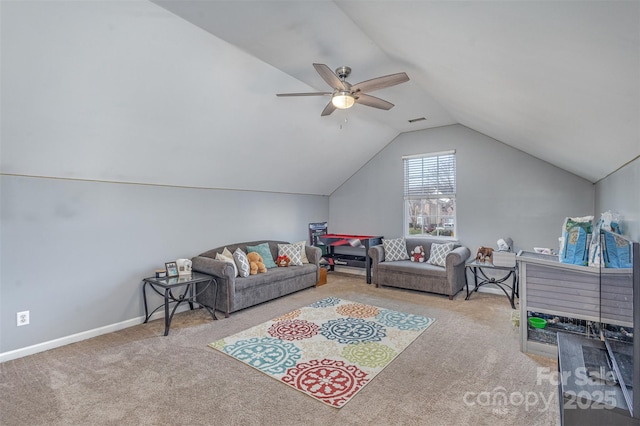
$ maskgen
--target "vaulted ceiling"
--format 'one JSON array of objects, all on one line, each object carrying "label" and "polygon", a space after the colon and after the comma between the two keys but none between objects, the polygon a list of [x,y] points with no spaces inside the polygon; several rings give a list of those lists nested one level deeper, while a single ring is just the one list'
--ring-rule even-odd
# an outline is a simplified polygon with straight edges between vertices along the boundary
[{"label": "vaulted ceiling", "polygon": [[[329,91],[311,63],[323,63],[334,69],[344,65],[352,68],[350,83],[403,71],[409,75],[410,82],[373,93],[397,105],[390,112],[358,105],[346,111],[337,111],[329,117],[319,117],[329,98],[273,98],[267,108],[280,108],[290,126],[281,126],[282,138],[300,137],[296,123],[308,123],[311,119],[349,132],[347,143],[317,145],[317,152],[339,154],[343,159],[341,180],[355,172],[367,159],[400,133],[456,123],[462,124],[595,183],[640,154],[640,3],[636,1],[306,1],[247,1],[153,0],[157,4],[293,78],[270,83],[260,80],[255,90],[265,97],[285,92]],[[252,85],[254,81],[239,82],[235,75],[247,75],[254,65],[249,62],[229,65],[229,83]],[[330,193],[339,180],[310,191]],[[411,124],[408,120],[422,117],[427,119]]]},{"label": "vaulted ceiling", "polygon": [[[61,0],[1,1],[2,173],[213,188],[329,195],[401,133],[459,123],[596,183],[640,154],[640,1],[412,1],[390,0],[352,1],[148,0],[72,2]],[[329,97],[275,97],[276,93],[331,90],[314,69],[312,63],[351,67],[350,83],[405,71],[411,81],[372,93],[396,105],[387,112],[361,105],[320,117]],[[423,116],[426,120],[408,123]]]}]

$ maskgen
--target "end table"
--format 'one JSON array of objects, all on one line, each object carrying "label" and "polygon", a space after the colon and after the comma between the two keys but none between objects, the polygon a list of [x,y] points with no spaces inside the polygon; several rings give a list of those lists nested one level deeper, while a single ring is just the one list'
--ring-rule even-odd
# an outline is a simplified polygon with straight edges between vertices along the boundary
[{"label": "end table", "polygon": [[[465,300],[468,300],[473,292],[477,292],[482,285],[493,284],[500,288],[509,299],[512,309],[515,309],[515,297],[519,297],[518,290],[518,273],[517,266],[509,267],[495,266],[491,263],[487,263],[475,261],[468,261],[465,265],[465,276],[466,296]],[[484,273],[483,268],[493,271],[499,271],[506,274],[500,278],[490,277]],[[474,277],[474,287],[470,292],[467,277],[467,270],[471,270]],[[511,286],[504,282],[510,277],[514,277]],[[511,289],[511,294],[507,291]]]},{"label": "end table", "polygon": [[[165,329],[164,336],[168,336],[171,321],[179,305],[185,302],[189,303],[190,309],[194,310],[194,302],[208,310],[214,320],[218,320],[215,314],[215,307],[208,306],[196,301],[196,298],[206,290],[210,285],[215,285],[215,291],[214,300],[217,300],[217,291],[218,287],[217,282],[214,277],[206,274],[195,272],[191,274],[174,277],[167,277],[161,278],[151,277],[143,279],[143,295],[145,311],[145,318],[144,323],[147,323],[150,317],[161,308],[164,307]],[[149,287],[156,293],[164,298],[164,302],[149,313],[147,298],[147,287]],[[175,303],[171,313],[169,313],[169,305]],[[179,288],[181,293],[175,294]]]}]

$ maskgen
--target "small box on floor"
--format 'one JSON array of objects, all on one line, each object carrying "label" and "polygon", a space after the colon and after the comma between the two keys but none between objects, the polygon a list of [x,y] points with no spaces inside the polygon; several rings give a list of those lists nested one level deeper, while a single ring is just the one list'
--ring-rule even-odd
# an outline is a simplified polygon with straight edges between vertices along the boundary
[{"label": "small box on floor", "polygon": [[319,280],[317,284],[315,285],[319,286],[327,283],[327,269],[322,267],[319,270]]}]

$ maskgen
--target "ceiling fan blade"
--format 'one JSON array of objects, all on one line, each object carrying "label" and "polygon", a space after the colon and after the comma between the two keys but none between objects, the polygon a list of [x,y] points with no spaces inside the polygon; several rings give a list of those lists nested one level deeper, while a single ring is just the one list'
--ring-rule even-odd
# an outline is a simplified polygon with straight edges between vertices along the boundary
[{"label": "ceiling fan blade", "polygon": [[370,92],[399,84],[409,81],[409,77],[406,73],[402,72],[403,73],[398,73],[368,80],[358,83],[352,86],[352,91]]},{"label": "ceiling fan blade", "polygon": [[347,90],[343,82],[327,65],[314,63],[313,65],[318,73],[331,88],[338,89]]},{"label": "ceiling fan blade", "polygon": [[394,104],[379,98],[361,93],[358,93],[356,96],[355,102],[359,104],[384,110],[388,110],[394,107]]},{"label": "ceiling fan blade", "polygon": [[323,111],[322,110],[321,116],[327,116],[329,115],[336,110],[336,108],[331,101],[326,105],[326,106]]},{"label": "ceiling fan blade", "polygon": [[277,94],[275,95],[279,97],[298,96],[319,96],[332,95],[332,92],[310,92],[308,93],[285,93]]}]

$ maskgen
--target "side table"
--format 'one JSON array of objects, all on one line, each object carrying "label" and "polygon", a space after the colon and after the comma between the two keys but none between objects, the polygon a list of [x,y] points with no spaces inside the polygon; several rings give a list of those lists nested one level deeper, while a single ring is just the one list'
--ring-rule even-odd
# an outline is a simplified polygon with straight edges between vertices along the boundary
[{"label": "side table", "polygon": [[[491,263],[476,262],[476,260],[465,263],[465,276],[466,296],[465,300],[468,300],[473,292],[477,292],[480,287],[489,284],[494,284],[500,288],[509,299],[512,308],[515,309],[515,296],[519,297],[518,292],[518,276],[517,265],[510,267],[495,266]],[[474,277],[474,287],[470,293],[467,275],[467,270],[471,270]],[[482,270],[500,271],[506,274],[501,277],[490,277]],[[504,282],[512,276],[512,283],[510,286]]]},{"label": "side table", "polygon": [[[215,293],[214,300],[216,300],[218,287],[217,282],[214,277],[206,274],[195,272],[191,272],[193,274],[174,277],[167,277],[161,278],[151,277],[143,279],[143,295],[145,311],[145,319],[144,323],[147,323],[150,317],[159,309],[164,307],[165,329],[164,336],[168,336],[171,321],[175,312],[179,305],[185,302],[189,303],[190,309],[194,310],[194,302],[208,310],[214,320],[218,320],[215,314],[215,307],[208,306],[196,301],[197,296],[204,292],[210,285],[215,285]],[[147,287],[151,288],[154,292],[163,297],[164,301],[150,313],[148,309],[147,294]],[[169,305],[175,303],[171,313],[169,313]],[[182,293],[174,294],[179,288]]]}]

